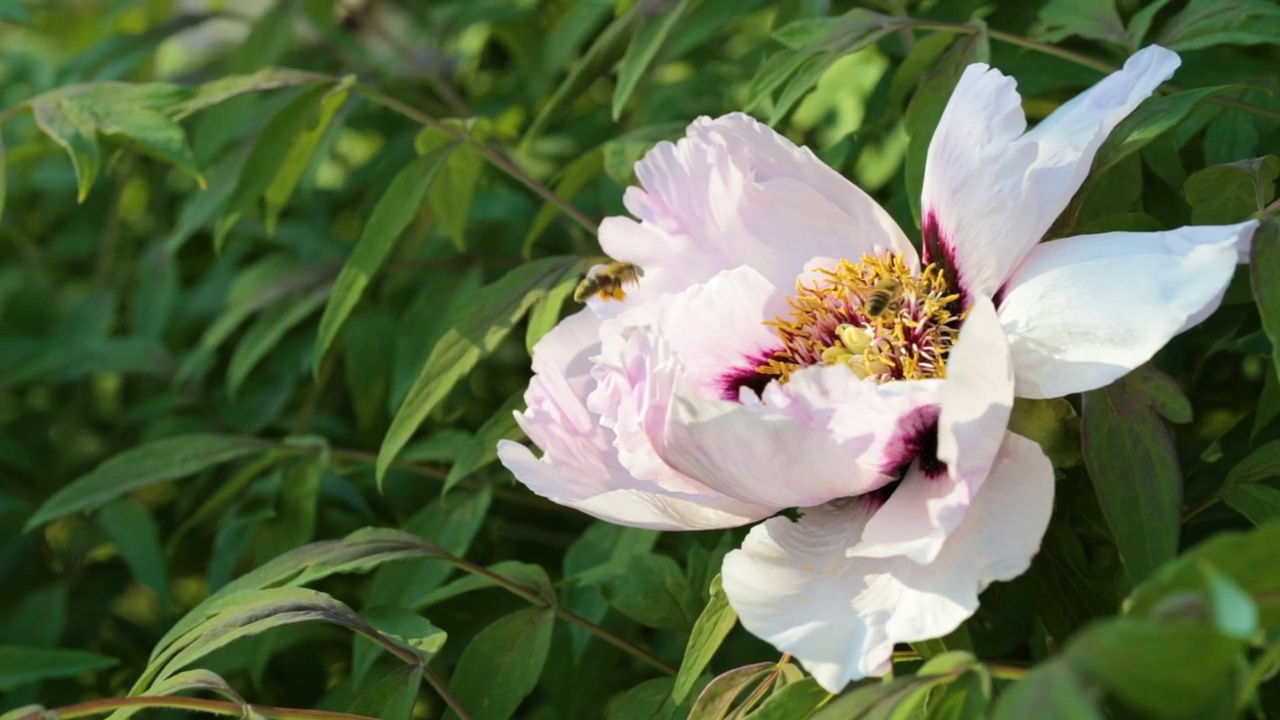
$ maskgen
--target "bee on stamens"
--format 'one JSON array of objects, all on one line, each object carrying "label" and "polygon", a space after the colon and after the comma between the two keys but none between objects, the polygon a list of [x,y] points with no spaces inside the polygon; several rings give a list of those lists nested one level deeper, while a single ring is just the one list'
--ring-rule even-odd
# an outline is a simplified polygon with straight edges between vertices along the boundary
[{"label": "bee on stamens", "polygon": [[863,311],[866,317],[870,319],[878,318],[885,313],[896,300],[901,290],[901,283],[893,278],[884,278],[879,280],[866,297],[863,304]]},{"label": "bee on stamens", "polygon": [[637,284],[644,273],[642,268],[632,263],[623,261],[613,261],[598,270],[587,275],[577,286],[573,296],[575,301],[581,303],[594,294],[601,300],[624,300],[626,296],[624,286],[628,284]]}]

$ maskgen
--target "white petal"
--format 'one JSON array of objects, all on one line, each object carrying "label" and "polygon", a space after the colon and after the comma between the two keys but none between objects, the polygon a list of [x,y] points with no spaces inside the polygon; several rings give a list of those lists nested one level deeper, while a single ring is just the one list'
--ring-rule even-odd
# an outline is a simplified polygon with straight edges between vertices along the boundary
[{"label": "white petal", "polygon": [[644,266],[646,274],[635,290],[636,301],[706,281],[717,272],[748,264],[763,273],[774,286],[788,288],[807,261],[817,255],[856,258],[879,247],[915,257],[910,245],[890,216],[862,191],[816,158],[810,150],[800,147],[744,114],[732,114],[714,120],[702,117],[689,127],[686,139],[658,144],[635,166],[644,189],[630,188],[624,197],[628,210],[641,221],[612,217],[600,226],[600,245],[610,256]]},{"label": "white petal", "polygon": [[672,466],[718,492],[751,504],[781,508],[816,506],[833,499],[866,493],[887,484],[893,478],[865,469],[857,463],[857,443],[843,445],[824,428],[812,428],[788,416],[761,406],[750,406],[728,401],[700,399],[676,392],[672,405],[660,454]]},{"label": "white petal", "polygon": [[1169,339],[1215,310],[1235,269],[1238,248],[1258,225],[1251,221],[1235,225],[1187,227],[1158,233],[1119,232],[1060,239],[1037,246],[1013,274],[1002,297],[998,313],[1009,340],[1019,397],[1052,398],[1105,386],[1150,359]]},{"label": "white petal", "polygon": [[1014,81],[982,64],[967,67],[941,118],[928,150],[922,202],[922,218],[926,260],[953,263],[966,293],[994,296],[1011,270],[1050,227],[1083,182],[1097,150],[1111,130],[1176,69],[1180,61],[1175,53],[1153,45],[1133,55],[1122,68],[1064,105],[1029,133],[1024,133],[1026,122]]},{"label": "white petal", "polygon": [[928,458],[913,466],[882,507],[871,518],[853,554],[864,557],[888,557],[904,555],[919,563],[934,562],[949,535],[959,526],[973,498],[987,478],[1004,438],[1014,394],[1014,379],[1006,339],[990,300],[978,295],[962,327],[960,336],[948,359],[947,378],[941,389],[941,410],[937,427],[937,457],[946,467],[929,468]]},{"label": "white petal", "polygon": [[934,564],[920,565],[906,558],[872,559],[846,557],[846,549],[857,543],[869,511],[857,500],[808,510],[798,522],[776,517],[752,529],[742,548],[727,555],[722,570],[725,592],[747,630],[796,657],[827,691],[838,692],[850,681],[890,671],[893,644],[936,638],[951,632],[978,608],[978,593],[993,581],[1012,579],[1026,570],[1047,526],[1053,500],[1053,470],[1036,443],[1008,433],[990,478],[976,497],[961,526],[949,538]]}]

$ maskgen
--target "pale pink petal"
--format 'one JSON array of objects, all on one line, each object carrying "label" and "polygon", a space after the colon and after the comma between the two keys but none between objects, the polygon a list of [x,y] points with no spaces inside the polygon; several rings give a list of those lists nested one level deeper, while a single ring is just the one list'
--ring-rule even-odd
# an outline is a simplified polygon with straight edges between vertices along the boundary
[{"label": "pale pink petal", "polygon": [[960,525],[972,499],[986,479],[999,451],[1013,403],[1014,381],[1007,341],[991,301],[978,295],[962,327],[959,339],[948,358],[947,379],[941,389],[941,411],[938,419],[936,458],[922,457],[870,520],[853,554],[864,557],[906,556],[918,563],[933,563],[949,535]]},{"label": "pale pink petal", "polygon": [[660,453],[670,465],[720,493],[751,504],[781,508],[814,506],[834,499],[868,492],[891,482],[892,477],[868,470],[857,464],[857,443],[843,444],[824,429],[809,427],[793,418],[763,406],[751,406],[723,400],[700,399],[676,391]]},{"label": "pale pink petal", "polygon": [[517,422],[544,454],[539,460],[525,446],[512,442],[500,443],[499,458],[514,475],[536,493],[561,504],[575,507],[602,519],[621,524],[669,530],[735,526],[771,515],[774,509],[748,506],[714,492],[670,470],[653,479],[637,477],[620,464],[612,430],[603,426],[600,417],[587,409],[584,400],[593,387],[591,358],[601,350],[598,338],[600,323],[590,311],[582,311],[562,321],[535,346],[533,365],[536,372],[525,394],[527,410],[516,414]]},{"label": "pale pink petal", "polygon": [[1251,236],[1258,223],[1251,221],[1235,225],[1187,227],[1158,233],[1119,232],[1059,239],[1037,246],[1012,275],[1002,296],[998,313],[1009,340],[1019,397],[1052,398],[1105,386],[1150,359],[1169,339],[1215,310],[1235,269],[1239,245]]},{"label": "pale pink petal", "polygon": [[794,373],[786,384],[772,384],[765,389],[764,405],[814,428],[823,430],[839,441],[851,455],[851,460],[869,472],[896,476],[919,455],[927,434],[933,431],[937,423],[944,380],[902,381],[882,384],[860,379],[842,365],[805,367]]},{"label": "pale pink petal", "polygon": [[905,558],[872,559],[848,557],[846,550],[857,544],[870,512],[865,504],[854,499],[805,511],[798,523],[778,516],[752,529],[741,549],[728,554],[721,572],[727,597],[747,630],[796,657],[827,691],[838,692],[850,681],[888,673],[894,644],[938,638],[952,631],[978,608],[978,594],[992,581],[1012,579],[1026,570],[1042,539],[1052,508],[1054,475],[1050,463],[1035,442],[1007,433],[994,469],[959,527],[949,538],[935,562],[924,566]]},{"label": "pale pink petal", "polygon": [[964,72],[939,122],[928,151],[922,198],[922,221],[926,260],[953,265],[966,294],[995,295],[1012,269],[1049,228],[1082,184],[1096,152],[1112,129],[1178,67],[1178,55],[1154,45],[1134,54],[1124,67],[1063,106],[1032,131],[1024,134],[1026,122],[1014,81],[983,64],[970,65]]},{"label": "pale pink petal", "polygon": [[627,208],[640,222],[613,217],[600,226],[600,245],[612,257],[641,264],[647,273],[635,290],[635,302],[706,281],[715,273],[745,265],[757,268],[774,286],[788,288],[805,264],[813,256],[854,257],[880,248],[915,256],[907,239],[885,211],[861,190],[817,159],[809,149],[799,147],[743,113],[714,119],[700,118],[689,127],[687,137],[675,143],[663,142],[654,147],[635,167],[644,189],[630,188],[624,198]]}]

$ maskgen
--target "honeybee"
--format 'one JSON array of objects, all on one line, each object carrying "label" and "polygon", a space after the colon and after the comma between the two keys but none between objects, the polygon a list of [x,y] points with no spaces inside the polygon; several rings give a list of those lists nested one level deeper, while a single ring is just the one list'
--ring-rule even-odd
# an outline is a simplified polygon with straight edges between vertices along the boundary
[{"label": "honeybee", "polygon": [[863,304],[863,311],[867,318],[876,318],[884,314],[895,300],[901,289],[901,285],[898,280],[891,278],[881,278],[867,295]]},{"label": "honeybee", "polygon": [[614,300],[621,301],[625,299],[624,285],[637,283],[644,273],[642,268],[632,263],[623,261],[613,261],[598,270],[587,275],[577,286],[573,296],[575,301],[581,303],[593,294],[602,300]]}]

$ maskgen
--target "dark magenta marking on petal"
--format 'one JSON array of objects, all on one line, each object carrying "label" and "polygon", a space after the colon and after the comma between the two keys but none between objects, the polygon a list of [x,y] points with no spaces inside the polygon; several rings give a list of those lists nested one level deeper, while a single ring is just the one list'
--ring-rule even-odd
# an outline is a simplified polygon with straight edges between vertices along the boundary
[{"label": "dark magenta marking on petal", "polygon": [[937,457],[938,433],[938,427],[936,422],[922,438],[922,445],[919,457],[920,469],[928,479],[932,480],[947,476],[947,465]]},{"label": "dark magenta marking on petal", "polygon": [[888,475],[901,477],[915,460],[924,458],[924,453],[931,442],[936,456],[936,438],[938,417],[940,411],[937,406],[924,406],[898,418],[893,435],[886,448],[886,460],[882,472]]},{"label": "dark magenta marking on petal", "polygon": [[721,374],[719,381],[722,399],[734,402],[739,400],[740,388],[745,387],[750,389],[758,396],[762,395],[765,388],[777,376],[762,374],[755,369],[771,361],[776,353],[784,351],[780,349],[767,351],[754,356],[744,358],[744,364],[739,367],[732,368]]},{"label": "dark magenta marking on petal", "polygon": [[940,267],[947,281],[947,287],[960,295],[954,307],[948,309],[957,314],[967,306],[967,295],[961,274],[955,260],[954,247],[951,239],[943,236],[935,211],[930,208],[922,219],[921,231],[922,235],[922,259],[925,264],[932,263]]}]

